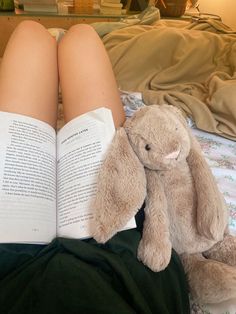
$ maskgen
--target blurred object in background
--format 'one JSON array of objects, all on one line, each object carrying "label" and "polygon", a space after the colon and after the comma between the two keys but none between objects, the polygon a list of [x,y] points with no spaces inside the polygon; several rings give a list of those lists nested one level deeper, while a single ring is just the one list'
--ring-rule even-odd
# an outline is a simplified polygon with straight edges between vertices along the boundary
[{"label": "blurred object in background", "polygon": [[168,17],[179,17],[185,13],[187,2],[189,0],[157,0],[155,4],[155,5],[160,11],[161,16]]},{"label": "blurred object in background", "polygon": [[188,0],[187,3],[188,6],[190,7],[194,7],[194,8],[199,6],[199,1],[197,0]]},{"label": "blurred object in background", "polygon": [[57,1],[55,0],[14,0],[13,3],[14,1],[15,12],[24,14],[25,13],[32,13],[30,12],[37,13],[57,13]]},{"label": "blurred object in background", "polygon": [[123,8],[123,3],[121,3],[121,0],[101,0],[100,3],[100,13],[106,15],[121,15],[126,13],[126,10],[124,13]]},{"label": "blurred object in background", "polygon": [[145,10],[149,4],[151,4],[152,1],[146,0],[121,0],[121,4],[122,2],[124,7],[127,11],[134,12],[139,12]]},{"label": "blurred object in background", "polygon": [[60,14],[67,14],[71,12],[72,10],[73,12],[74,6],[74,0],[57,0],[57,6],[59,15]]},{"label": "blurred object in background", "polygon": [[74,0],[74,8],[73,13],[80,14],[92,14],[93,12],[93,7],[94,3],[93,0]]},{"label": "blurred object in background", "polygon": [[14,0],[0,0],[0,11],[14,11],[15,7],[14,6]]},{"label": "blurred object in background", "polygon": [[199,1],[197,0],[187,0],[186,9],[186,10],[197,9],[199,12]]}]

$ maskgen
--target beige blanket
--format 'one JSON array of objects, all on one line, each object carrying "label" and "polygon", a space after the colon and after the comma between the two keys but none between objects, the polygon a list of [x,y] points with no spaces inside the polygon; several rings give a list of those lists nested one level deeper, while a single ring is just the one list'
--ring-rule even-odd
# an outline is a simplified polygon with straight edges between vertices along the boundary
[{"label": "beige blanket", "polygon": [[236,141],[236,34],[220,22],[208,20],[208,22],[194,23],[179,21],[165,21],[161,20],[154,25],[137,25],[114,31],[103,38],[104,42],[110,56],[119,87],[124,90],[142,92],[145,104],[161,104],[166,103],[174,105],[180,108],[188,115],[192,117],[199,128],[209,132],[212,132]]}]

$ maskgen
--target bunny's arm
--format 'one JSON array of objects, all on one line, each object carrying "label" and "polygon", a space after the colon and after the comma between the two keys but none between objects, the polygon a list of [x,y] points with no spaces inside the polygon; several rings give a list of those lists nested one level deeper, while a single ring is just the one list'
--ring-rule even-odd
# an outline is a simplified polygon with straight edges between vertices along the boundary
[{"label": "bunny's arm", "polygon": [[143,235],[139,245],[138,252],[138,258],[147,266],[154,271],[160,271],[166,268],[170,262],[172,245],[171,247],[169,228],[169,222],[167,210],[167,202],[163,187],[158,175],[155,171],[150,170],[146,170],[147,182],[147,195],[145,211],[145,218],[143,230]]},{"label": "bunny's arm", "polygon": [[222,240],[224,232],[226,228],[227,222],[227,212],[223,197],[218,189],[216,182],[212,173],[207,163],[204,158],[199,144],[195,138],[191,135],[192,146],[187,160],[192,174],[197,195],[197,224],[198,232],[202,235],[211,240]]},{"label": "bunny's arm", "polygon": [[93,205],[95,213],[93,230],[92,233],[94,238],[99,242],[103,243],[110,239],[117,232],[126,225],[129,220],[134,216],[141,207],[144,201],[146,194],[146,177],[143,165],[142,165],[129,143],[128,138],[124,129],[120,127],[117,131],[101,169],[98,180],[98,190]]}]

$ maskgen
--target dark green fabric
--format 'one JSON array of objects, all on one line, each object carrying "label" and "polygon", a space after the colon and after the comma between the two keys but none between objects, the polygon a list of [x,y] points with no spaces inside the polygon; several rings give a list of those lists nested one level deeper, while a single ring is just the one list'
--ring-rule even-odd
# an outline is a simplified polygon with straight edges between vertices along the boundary
[{"label": "dark green fabric", "polygon": [[166,313],[181,314],[189,313],[189,306],[186,282],[181,263],[177,255],[173,252],[171,262],[166,270],[158,273],[152,272],[136,259],[136,251],[141,236],[138,230],[134,229],[118,233],[105,245],[99,245],[92,239],[82,241],[73,239],[57,238],[47,246],[33,245],[0,245],[0,314],[7,314],[104,314],[108,313],[116,314],[147,313],[168,314]]}]

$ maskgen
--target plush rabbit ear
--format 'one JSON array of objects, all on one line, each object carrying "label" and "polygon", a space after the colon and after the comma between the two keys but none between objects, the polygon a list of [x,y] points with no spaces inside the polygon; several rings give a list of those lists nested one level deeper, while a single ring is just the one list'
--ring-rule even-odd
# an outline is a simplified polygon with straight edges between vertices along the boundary
[{"label": "plush rabbit ear", "polygon": [[166,106],[166,110],[175,114],[185,127],[189,135],[191,146],[187,160],[194,182],[197,198],[197,208],[196,223],[199,234],[211,240],[222,240],[225,229],[226,231],[227,219],[227,210],[222,196],[218,188],[214,177],[202,153],[201,147],[197,140],[192,133],[190,129],[187,125],[186,121],[180,110],[172,106]]},{"label": "plush rabbit ear", "polygon": [[94,203],[95,215],[93,227],[93,237],[99,242],[105,242],[123,227],[137,212],[141,207],[145,198],[146,192],[146,178],[144,168],[131,146],[124,128],[117,129],[117,131],[101,169],[98,180],[98,191]]},{"label": "plush rabbit ear", "polygon": [[223,197],[218,189],[217,184],[209,166],[208,165],[201,151],[201,148],[194,136],[191,136],[191,147],[189,155],[187,159],[188,164],[190,168],[191,173],[193,177],[196,191],[197,195],[197,226],[199,234],[200,234],[211,240],[215,240],[219,241],[223,239],[223,236],[226,229],[227,223],[227,211],[225,203]]}]

